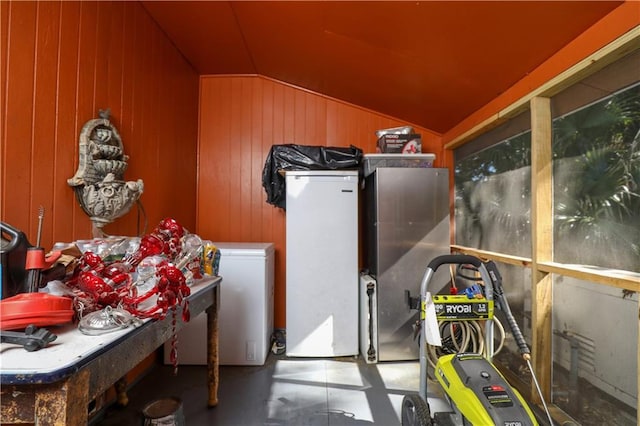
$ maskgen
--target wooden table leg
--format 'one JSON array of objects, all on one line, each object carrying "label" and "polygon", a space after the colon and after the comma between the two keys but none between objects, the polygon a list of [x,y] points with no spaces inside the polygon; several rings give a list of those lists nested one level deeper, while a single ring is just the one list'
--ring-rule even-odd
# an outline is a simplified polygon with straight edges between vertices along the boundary
[{"label": "wooden table leg", "polygon": [[80,425],[87,424],[88,416],[87,408],[88,402],[89,371],[83,370],[64,381],[41,387],[36,390],[35,403],[35,416],[36,424],[65,425]]},{"label": "wooden table leg", "polygon": [[115,386],[117,402],[121,407],[126,407],[129,401],[127,393],[127,387],[128,385],[126,375],[117,381],[114,386]]},{"label": "wooden table leg", "polygon": [[206,310],[207,316],[207,354],[208,376],[208,390],[209,394],[208,407],[214,407],[218,405],[219,364],[218,353],[218,315],[219,293],[219,287],[214,288],[214,297],[213,304]]}]

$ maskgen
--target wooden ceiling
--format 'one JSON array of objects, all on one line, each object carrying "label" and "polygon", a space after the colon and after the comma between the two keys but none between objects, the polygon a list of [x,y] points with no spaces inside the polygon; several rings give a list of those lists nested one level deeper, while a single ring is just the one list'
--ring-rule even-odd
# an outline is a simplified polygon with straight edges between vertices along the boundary
[{"label": "wooden ceiling", "polygon": [[144,6],[200,75],[223,74],[258,74],[364,107],[440,133],[445,132],[525,76],[601,18],[620,5],[623,1],[371,1],[142,1]]}]

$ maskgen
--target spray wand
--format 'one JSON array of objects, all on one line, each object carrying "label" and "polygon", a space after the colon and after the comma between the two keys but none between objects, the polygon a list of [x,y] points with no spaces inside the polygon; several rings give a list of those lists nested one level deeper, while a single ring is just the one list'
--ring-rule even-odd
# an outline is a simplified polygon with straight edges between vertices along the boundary
[{"label": "spray wand", "polygon": [[503,289],[501,276],[494,262],[490,261],[485,263],[488,272],[493,284],[494,292],[494,299],[498,302],[500,307],[504,313],[512,333],[518,346],[520,353],[527,364],[537,391],[542,403],[550,425],[553,426],[554,424],[533,369],[531,362],[531,357],[529,348],[519,327],[511,311]]}]

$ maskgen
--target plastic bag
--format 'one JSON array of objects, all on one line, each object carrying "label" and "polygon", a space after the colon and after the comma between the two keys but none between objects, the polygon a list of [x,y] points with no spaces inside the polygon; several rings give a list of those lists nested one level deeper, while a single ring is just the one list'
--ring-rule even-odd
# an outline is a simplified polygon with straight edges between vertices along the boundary
[{"label": "plastic bag", "polygon": [[346,147],[309,146],[290,144],[283,145],[273,145],[266,159],[262,176],[263,186],[267,195],[267,203],[285,209],[286,199],[286,193],[284,171],[297,170],[324,170],[359,169],[364,154],[361,149],[354,146]]}]

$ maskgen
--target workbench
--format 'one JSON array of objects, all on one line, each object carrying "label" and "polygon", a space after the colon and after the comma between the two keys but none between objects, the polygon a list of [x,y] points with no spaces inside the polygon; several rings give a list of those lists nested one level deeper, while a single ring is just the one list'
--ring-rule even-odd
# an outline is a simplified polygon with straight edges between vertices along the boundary
[{"label": "workbench", "polygon": [[[163,320],[146,320],[136,326],[97,336],[85,335],[79,331],[76,324],[67,324],[60,326],[44,327],[58,336],[56,340],[40,350],[29,352],[19,345],[4,343],[0,344],[0,423],[28,423],[42,425],[87,425],[89,403],[119,381],[132,369],[166,342],[170,341],[174,333],[184,326],[182,318],[182,308],[177,308],[175,318],[175,331],[173,325],[174,317],[171,311]],[[194,318],[203,311],[207,312],[208,384],[208,405],[212,407],[218,404],[218,314],[220,277],[207,277],[195,282],[188,297],[190,316]],[[178,359],[180,355],[180,347],[178,342]]]}]

